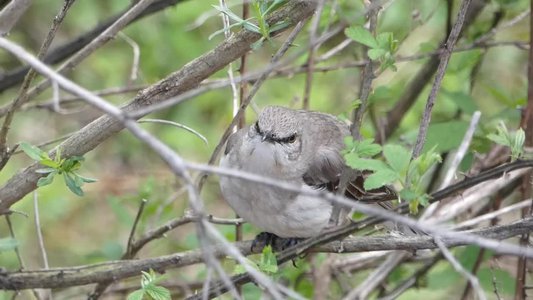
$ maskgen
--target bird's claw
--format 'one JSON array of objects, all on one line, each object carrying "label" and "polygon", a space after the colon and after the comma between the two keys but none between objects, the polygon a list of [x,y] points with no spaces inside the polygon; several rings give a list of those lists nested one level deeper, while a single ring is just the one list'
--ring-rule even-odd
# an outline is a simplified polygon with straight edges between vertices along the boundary
[{"label": "bird's claw", "polygon": [[255,253],[254,249],[258,251],[264,247],[270,245],[275,252],[279,252],[289,248],[297,244],[304,239],[300,238],[282,238],[274,234],[266,232],[262,232],[258,234],[252,243],[251,247],[251,251]]}]

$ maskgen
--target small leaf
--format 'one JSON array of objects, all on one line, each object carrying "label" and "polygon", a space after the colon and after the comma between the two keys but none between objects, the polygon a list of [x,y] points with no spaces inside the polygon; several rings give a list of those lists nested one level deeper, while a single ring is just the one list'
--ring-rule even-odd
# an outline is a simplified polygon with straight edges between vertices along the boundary
[{"label": "small leaf", "polygon": [[357,109],[362,103],[363,102],[359,99],[357,99],[353,101],[350,106],[351,106],[352,109]]},{"label": "small leaf", "polygon": [[487,138],[496,143],[502,145],[510,147],[510,144],[508,140],[503,136],[495,134],[489,134],[488,133]]},{"label": "small leaf", "polygon": [[64,172],[63,175],[65,183],[69,189],[70,190],[75,194],[81,197],[81,196],[85,195],[84,194],[81,188],[77,184],[76,182],[70,173],[66,172]]},{"label": "small leaf", "polygon": [[154,285],[151,285],[147,287],[146,286],[145,291],[146,293],[155,300],[169,300],[171,299],[170,292],[169,290],[163,287]]},{"label": "small leaf", "polygon": [[373,143],[374,139],[367,139],[357,142],[356,141],[355,148],[357,149],[356,152],[359,156],[364,157],[371,157],[376,155],[380,153],[382,149],[382,147],[378,144]]},{"label": "small leaf", "polygon": [[404,188],[406,189],[401,190],[399,194],[402,201],[410,202],[416,198],[417,196],[417,195],[413,190],[409,188]]},{"label": "small leaf", "polygon": [[276,257],[272,250],[272,248],[269,244],[268,246],[264,247],[262,251],[261,258],[259,266],[259,268],[261,271],[273,274],[278,272],[278,266]]},{"label": "small leaf", "polygon": [[367,46],[371,48],[378,48],[378,44],[376,40],[370,32],[366,29],[361,26],[352,26],[345,29],[345,35],[355,41]]},{"label": "small leaf", "polygon": [[282,21],[275,24],[270,27],[270,33],[272,33],[286,28],[291,25],[291,22],[286,21]]},{"label": "small leaf", "polygon": [[371,175],[365,180],[364,185],[365,190],[369,191],[370,190],[376,189],[385,185],[393,182],[399,179],[399,174],[392,170],[388,169],[389,170],[381,170],[376,172]]},{"label": "small leaf", "polygon": [[419,204],[425,207],[427,207],[429,204],[430,196],[426,194],[422,195],[418,198],[418,200]]},{"label": "small leaf", "polygon": [[34,172],[41,174],[48,174],[48,173],[56,171],[56,169],[52,168],[40,168],[42,169],[38,169]]},{"label": "small leaf", "polygon": [[383,57],[387,52],[386,50],[379,48],[372,48],[374,49],[369,49],[367,55],[368,53],[368,57],[372,60],[377,60]]},{"label": "small leaf", "polygon": [[133,292],[128,295],[127,300],[143,300],[144,295],[145,291],[141,289],[140,289]]},{"label": "small leaf", "polygon": [[36,161],[39,161],[46,157],[48,157],[47,153],[41,150],[37,147],[25,142],[21,142],[20,145],[21,149],[31,158]]},{"label": "small leaf", "polygon": [[57,174],[57,171],[55,170],[51,172],[47,175],[47,176],[39,178],[37,182],[37,186],[40,187],[48,185],[52,183],[55,175]]},{"label": "small leaf", "polygon": [[40,164],[54,169],[59,169],[61,166],[62,165],[52,159],[46,158],[39,161]]},{"label": "small leaf", "polygon": [[362,170],[383,171],[390,170],[390,168],[383,162],[379,160],[371,159],[367,159],[346,155],[349,157],[346,160],[347,165],[356,170]]},{"label": "small leaf", "polygon": [[81,179],[84,183],[93,183],[99,181],[96,179],[87,177],[80,175],[76,173],[75,173],[77,177]]},{"label": "small leaf", "polygon": [[397,145],[390,144],[383,147],[383,153],[389,165],[397,172],[402,174],[406,174],[408,169],[409,163],[411,159],[411,154],[408,150],[401,146]]}]

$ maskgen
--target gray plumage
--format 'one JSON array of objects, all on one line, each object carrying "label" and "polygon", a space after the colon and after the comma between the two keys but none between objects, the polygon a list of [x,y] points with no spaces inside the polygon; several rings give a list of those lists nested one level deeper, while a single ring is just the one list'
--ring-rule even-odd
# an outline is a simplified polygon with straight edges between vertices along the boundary
[{"label": "gray plumage", "polygon": [[[224,155],[220,161],[221,166],[240,170],[278,179],[310,189],[323,186],[338,181],[345,164],[340,152],[344,147],[343,138],[349,134],[348,126],[330,114],[300,110],[296,110],[270,105],[263,110],[255,124],[239,130],[228,139]],[[332,211],[332,204],[324,200],[305,196],[253,182],[223,176],[220,181],[221,190],[224,197],[230,205],[242,218],[263,230],[284,238],[317,236],[327,225]]]}]

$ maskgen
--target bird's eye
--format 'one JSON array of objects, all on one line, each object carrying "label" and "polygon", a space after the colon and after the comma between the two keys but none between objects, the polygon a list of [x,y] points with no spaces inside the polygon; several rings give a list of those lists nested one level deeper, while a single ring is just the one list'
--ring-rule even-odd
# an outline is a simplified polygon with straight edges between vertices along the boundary
[{"label": "bird's eye", "polygon": [[296,140],[296,134],[294,134],[292,135],[287,138],[287,142],[290,143],[294,143]]},{"label": "bird's eye", "polygon": [[254,127],[257,133],[261,133],[261,131],[257,120],[254,125]]}]

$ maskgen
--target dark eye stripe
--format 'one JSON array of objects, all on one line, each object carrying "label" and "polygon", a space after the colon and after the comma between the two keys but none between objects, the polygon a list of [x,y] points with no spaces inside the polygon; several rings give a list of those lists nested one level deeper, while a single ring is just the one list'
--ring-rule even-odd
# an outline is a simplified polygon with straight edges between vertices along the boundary
[{"label": "dark eye stripe", "polygon": [[254,126],[257,133],[261,134],[261,131],[259,126],[258,121],[256,121]]},{"label": "dark eye stripe", "polygon": [[293,135],[283,138],[277,139],[276,141],[280,143],[293,143],[296,139],[296,134],[293,134]]}]

